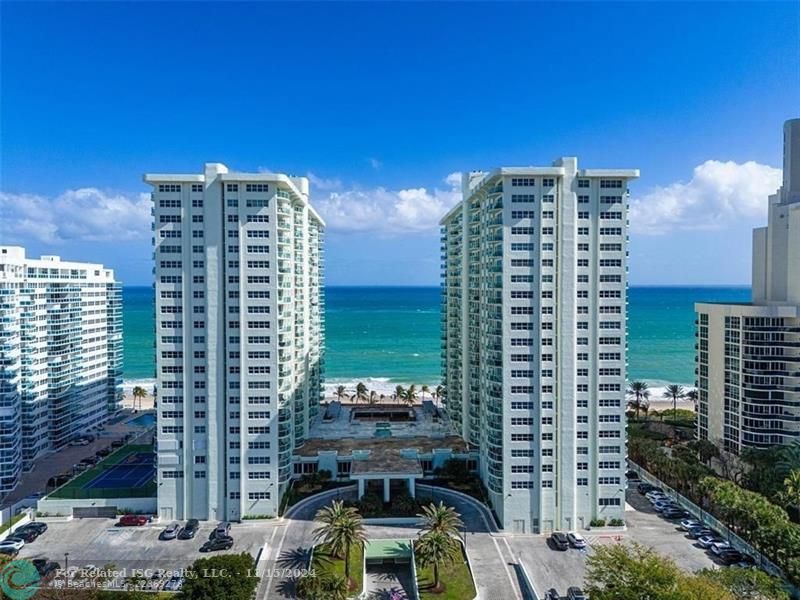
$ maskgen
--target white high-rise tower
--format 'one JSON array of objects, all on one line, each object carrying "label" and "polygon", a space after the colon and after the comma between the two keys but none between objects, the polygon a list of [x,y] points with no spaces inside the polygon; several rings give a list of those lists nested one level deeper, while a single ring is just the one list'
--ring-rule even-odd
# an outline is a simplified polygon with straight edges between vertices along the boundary
[{"label": "white high-rise tower", "polygon": [[576,157],[559,159],[550,167],[503,168],[463,176],[463,200],[442,219],[443,281],[443,373],[450,421],[472,447],[480,450],[480,475],[489,492],[492,506],[507,530],[529,533],[588,526],[591,518],[622,518],[624,509],[627,246],[628,181],[639,176],[638,170],[578,170]]},{"label": "white high-rise tower", "polygon": [[239,519],[248,515],[277,515],[280,499],[290,481],[292,450],[304,444],[310,419],[316,414],[322,391],[323,353],[322,220],[308,202],[308,179],[271,173],[234,173],[221,164],[209,163],[201,175],[146,175],[144,180],[153,186],[158,417],[157,425],[158,508],[161,518]]},{"label": "white high-rise tower", "polygon": [[718,443],[723,449],[737,453],[744,447],[765,448],[800,440],[800,118],[784,123],[783,175],[782,187],[768,199],[768,226],[753,230],[752,304],[697,303],[697,336],[698,438]]},{"label": "white high-rise tower", "polygon": [[22,471],[32,468],[36,460],[105,422],[117,409],[121,398],[122,350],[121,290],[112,270],[98,264],[64,261],[57,256],[43,256],[39,259],[27,258],[23,247],[0,246],[0,496],[12,491],[19,481]]}]

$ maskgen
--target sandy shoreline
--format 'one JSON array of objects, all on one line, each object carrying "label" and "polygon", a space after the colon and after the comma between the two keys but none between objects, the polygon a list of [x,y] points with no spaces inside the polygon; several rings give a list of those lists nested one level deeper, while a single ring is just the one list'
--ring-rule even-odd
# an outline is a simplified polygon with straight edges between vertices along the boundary
[{"label": "sandy shoreline", "polygon": [[[155,382],[154,378],[141,380],[127,380],[122,384],[124,394],[122,406],[126,408],[139,408],[140,404],[138,399],[134,402],[132,391],[134,387],[141,386],[148,394],[141,401],[141,410],[153,409],[153,398],[152,393]],[[399,383],[386,378],[371,377],[361,380],[367,387],[367,396],[374,390],[378,396],[384,395],[384,402],[388,401],[394,393],[397,385],[401,385],[406,389],[410,383]],[[667,385],[656,385],[649,388],[650,394],[649,405],[651,410],[662,411],[673,407],[673,401],[663,396]],[[331,380],[324,384],[325,394],[325,399],[335,399],[338,386],[343,385],[348,396],[354,395],[356,386],[360,380]],[[694,410],[693,402],[686,400],[679,400],[676,406],[680,409]],[[425,399],[431,399],[430,391],[435,391],[438,383],[428,383],[429,391],[425,393]],[[422,398],[421,383],[415,383],[420,401]],[[686,391],[694,389],[694,385],[682,384]]]}]

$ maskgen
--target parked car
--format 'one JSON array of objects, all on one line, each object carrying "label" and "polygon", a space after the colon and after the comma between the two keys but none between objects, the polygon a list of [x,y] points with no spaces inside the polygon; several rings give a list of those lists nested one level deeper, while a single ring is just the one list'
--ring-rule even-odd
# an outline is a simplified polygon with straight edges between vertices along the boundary
[{"label": "parked car", "polygon": [[182,587],[183,582],[183,578],[177,575],[170,578],[166,583],[163,588],[164,591],[179,591]]},{"label": "parked car", "polygon": [[194,538],[199,528],[199,521],[196,519],[189,519],[178,535],[178,539],[185,540]]},{"label": "parked car", "polygon": [[14,531],[11,535],[6,537],[5,540],[14,539],[18,539],[22,541],[27,544],[34,542],[39,535],[38,532],[32,529],[26,529],[21,527]]},{"label": "parked car", "polygon": [[724,541],[712,534],[708,534],[697,538],[698,545],[705,549],[709,549],[712,544],[719,543]]},{"label": "parked car", "polygon": [[10,544],[5,546],[1,541],[0,543],[0,555],[5,555],[9,556],[14,557],[19,553],[19,549]]},{"label": "parked car", "polygon": [[71,441],[69,445],[72,446],[86,446],[90,444],[91,443],[88,439],[84,438],[78,438],[72,441]]},{"label": "parked car", "polygon": [[59,570],[61,568],[59,562],[51,561],[46,558],[39,558],[37,559],[33,559],[32,563],[36,569],[39,574],[41,578],[46,578],[49,574]]},{"label": "parked car", "polygon": [[687,533],[687,537],[691,539],[698,539],[701,537],[708,535],[714,535],[714,531],[708,527],[698,527],[690,529]]},{"label": "parked car", "polygon": [[230,549],[233,545],[234,541],[232,537],[216,537],[213,539],[208,541],[200,548],[200,552],[206,552]]},{"label": "parked car", "polygon": [[640,480],[640,478],[639,474],[635,471],[631,470],[627,470],[625,474],[626,478],[633,481],[636,480]]},{"label": "parked car", "polygon": [[210,539],[230,537],[230,530],[231,524],[228,522],[220,522],[210,535]]},{"label": "parked car", "polygon": [[725,565],[732,565],[738,563],[743,559],[743,555],[738,551],[732,548],[721,551],[718,555],[719,560]]},{"label": "parked car", "polygon": [[567,535],[562,532],[553,532],[550,538],[556,550],[568,550],[569,546],[569,541]]},{"label": "parked car", "polygon": [[545,600],[561,600],[561,596],[555,588],[550,588],[546,593],[544,599]]},{"label": "parked car", "polygon": [[124,445],[124,441],[120,440],[116,440],[111,442],[111,447],[116,449],[121,447]]},{"label": "parked car", "polygon": [[18,539],[6,538],[0,542],[0,547],[9,547],[14,549],[18,551],[22,549],[25,544],[24,540]]},{"label": "parked car", "polygon": [[680,522],[679,529],[687,532],[690,528],[703,525],[700,521],[691,518],[687,518]]},{"label": "parked car", "polygon": [[47,531],[48,527],[46,523],[35,521],[26,524],[21,528],[33,528],[38,530],[40,535],[46,531]]},{"label": "parked car", "polygon": [[584,593],[580,587],[570,586],[567,591],[567,596],[568,600],[587,600],[587,596]]},{"label": "parked car", "polygon": [[637,489],[640,494],[644,495],[652,491],[662,491],[658,487],[646,482],[642,482],[637,485]]},{"label": "parked car", "polygon": [[148,521],[148,517],[144,515],[134,515],[130,514],[128,515],[123,515],[120,519],[118,523],[119,526],[141,526],[145,525]]},{"label": "parked car", "polygon": [[568,532],[567,536],[569,544],[574,548],[583,549],[581,548],[586,548],[587,544],[586,540],[579,533],[573,532]]},{"label": "parked car", "polygon": [[645,497],[652,501],[659,498],[666,497],[668,496],[661,490],[657,488],[652,488],[644,493]]},{"label": "parked car", "polygon": [[171,540],[176,539],[181,528],[179,523],[173,522],[166,527],[159,535],[159,539],[164,540]]},{"label": "parked car", "polygon": [[96,454],[101,457],[105,457],[109,455],[111,452],[111,448],[107,447],[97,450]]},{"label": "parked car", "polygon": [[724,550],[733,549],[729,542],[722,541],[720,542],[714,543],[710,545],[709,549],[713,554],[718,555]]},{"label": "parked car", "polygon": [[670,500],[659,500],[653,504],[653,509],[657,512],[661,512],[666,509],[670,507],[678,507]]},{"label": "parked car", "polygon": [[683,509],[678,507],[668,507],[661,512],[661,516],[666,519],[671,520],[675,520],[684,518],[687,516],[687,512]]},{"label": "parked car", "polygon": [[742,558],[739,562],[732,565],[731,566],[742,568],[748,568],[755,567],[756,563],[755,559],[751,556],[743,553]]}]

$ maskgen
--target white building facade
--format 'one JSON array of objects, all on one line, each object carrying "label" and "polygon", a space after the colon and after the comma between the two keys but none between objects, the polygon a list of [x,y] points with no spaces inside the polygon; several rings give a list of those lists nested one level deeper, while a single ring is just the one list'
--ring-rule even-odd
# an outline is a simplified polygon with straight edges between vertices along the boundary
[{"label": "white building facade", "polygon": [[626,453],[625,408],[628,180],[638,177],[638,170],[578,169],[576,158],[560,158],[550,167],[505,168],[463,176],[463,200],[442,219],[442,360],[449,418],[467,442],[480,452],[480,475],[488,490],[493,508],[505,529],[520,533],[537,533],[588,526],[592,518],[623,519]]},{"label": "white building facade", "polygon": [[153,186],[156,330],[158,509],[160,517],[237,520],[247,516],[277,515],[280,500],[292,475],[291,452],[303,444],[320,401],[324,366],[323,222],[308,202],[308,179],[270,173],[233,173],[222,164],[208,163],[202,174],[146,174],[145,181]]},{"label": "white building facade", "polygon": [[122,357],[121,289],[112,271],[99,264],[64,261],[57,256],[43,256],[38,259],[28,258],[23,247],[0,245],[0,496],[12,491],[19,481],[22,471],[32,468],[37,459],[64,446],[71,440],[102,424],[117,410],[121,399]]},{"label": "white building facade", "polygon": [[768,199],[768,226],[753,230],[752,304],[697,303],[697,338],[698,438],[716,443],[727,451],[739,453],[743,447],[767,448],[800,439],[800,118],[784,123],[784,153],[782,187]]}]

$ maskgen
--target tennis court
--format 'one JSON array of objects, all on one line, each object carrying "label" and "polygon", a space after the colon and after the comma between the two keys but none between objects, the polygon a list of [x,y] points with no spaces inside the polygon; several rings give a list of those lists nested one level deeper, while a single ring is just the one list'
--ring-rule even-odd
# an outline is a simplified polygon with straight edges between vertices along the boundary
[{"label": "tennis court", "polygon": [[129,444],[113,453],[97,465],[81,474],[53,492],[48,496],[58,499],[117,498],[153,497],[156,490],[156,474],[155,455],[151,444]]},{"label": "tennis court", "polygon": [[135,488],[142,487],[155,478],[154,454],[137,452],[128,455],[118,463],[109,466],[93,479],[84,485],[83,489],[103,488],[107,489],[122,488]]}]

